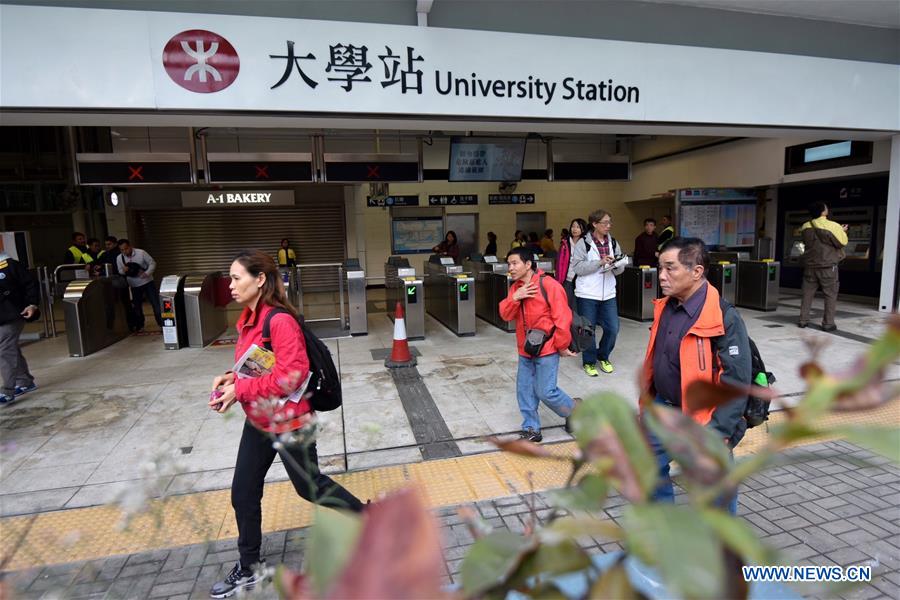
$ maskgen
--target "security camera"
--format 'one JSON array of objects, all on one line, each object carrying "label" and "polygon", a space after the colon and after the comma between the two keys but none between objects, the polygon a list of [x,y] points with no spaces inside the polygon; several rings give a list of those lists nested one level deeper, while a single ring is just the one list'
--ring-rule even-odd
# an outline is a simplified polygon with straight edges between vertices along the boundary
[{"label": "security camera", "polygon": [[498,187],[498,191],[503,194],[509,194],[514,193],[517,188],[517,182],[501,182]]}]

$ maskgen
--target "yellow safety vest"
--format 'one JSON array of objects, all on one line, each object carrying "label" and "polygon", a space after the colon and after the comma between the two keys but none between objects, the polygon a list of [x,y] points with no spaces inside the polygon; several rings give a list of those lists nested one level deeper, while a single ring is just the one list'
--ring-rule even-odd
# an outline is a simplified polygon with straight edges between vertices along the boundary
[{"label": "yellow safety vest", "polygon": [[[663,231],[661,232],[659,237],[662,237],[662,234],[668,231],[673,235],[667,240],[664,240],[667,242],[673,238],[675,233],[674,226],[670,225],[663,229]],[[658,245],[657,250],[661,252],[663,244],[662,243]]]},{"label": "yellow safety vest", "polygon": [[296,264],[296,257],[295,252],[291,249],[287,249],[287,256],[285,256],[285,249],[279,249],[278,254],[278,266],[288,266],[288,260],[293,260]]},{"label": "yellow safety vest", "polygon": [[77,247],[73,245],[69,248],[69,252],[73,255],[76,263],[80,263],[87,264],[93,262],[93,258],[88,254],[83,252]]}]

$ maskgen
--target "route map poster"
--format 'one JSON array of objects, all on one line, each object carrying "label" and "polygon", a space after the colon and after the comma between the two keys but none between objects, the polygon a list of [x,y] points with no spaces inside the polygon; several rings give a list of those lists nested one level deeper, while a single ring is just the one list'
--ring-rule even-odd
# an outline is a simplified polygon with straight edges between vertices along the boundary
[{"label": "route map poster", "polygon": [[431,253],[433,247],[439,244],[444,238],[444,226],[442,217],[393,217],[392,222],[392,254],[410,254]]}]

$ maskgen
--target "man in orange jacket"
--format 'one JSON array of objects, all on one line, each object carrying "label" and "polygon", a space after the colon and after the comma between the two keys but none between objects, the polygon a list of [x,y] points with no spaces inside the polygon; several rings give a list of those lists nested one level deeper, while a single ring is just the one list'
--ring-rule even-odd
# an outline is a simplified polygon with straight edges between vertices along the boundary
[{"label": "man in orange jacket", "polygon": [[[572,316],[565,290],[560,283],[535,267],[534,253],[526,248],[513,248],[507,256],[510,277],[514,280],[505,299],[499,303],[500,315],[506,321],[516,320],[516,335],[519,360],[517,375],[517,398],[523,421],[521,438],[536,442],[543,441],[538,410],[540,401],[557,414],[563,417],[570,416],[578,399],[573,399],[557,386],[557,379],[560,356],[576,356],[570,349]],[[527,330],[541,330],[547,334],[545,342],[541,348],[535,349],[525,342]]]},{"label": "man in orange jacket", "polygon": [[[709,255],[704,242],[696,238],[674,238],[664,246],[659,257],[659,279],[664,298],[655,301],[654,319],[641,378],[642,398],[652,398],[653,402],[677,408],[699,423],[715,431],[732,450],[746,432],[746,422],[743,417],[747,400],[744,396],[712,408],[691,406],[685,399],[685,389],[694,381],[725,382],[740,386],[749,386],[751,382],[751,355],[749,338],[741,316],[733,306],[722,301],[716,288],[708,284]],[[674,490],[669,474],[670,457],[656,438],[648,430],[648,440],[657,458],[662,482],[655,492],[655,500],[674,501]],[[736,513],[736,495],[728,506],[732,513]]]}]

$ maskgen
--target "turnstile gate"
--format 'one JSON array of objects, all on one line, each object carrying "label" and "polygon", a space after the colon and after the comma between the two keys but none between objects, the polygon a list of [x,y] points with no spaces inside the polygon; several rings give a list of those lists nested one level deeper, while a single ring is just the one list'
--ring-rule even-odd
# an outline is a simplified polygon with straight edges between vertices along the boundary
[{"label": "turnstile gate", "polygon": [[535,264],[536,269],[540,269],[546,274],[550,276],[555,275],[555,259],[545,258],[537,258]]},{"label": "turnstile gate", "polygon": [[279,267],[279,273],[288,299],[292,306],[300,307],[302,303],[301,299],[300,284],[296,267]]},{"label": "turnstile gate", "polygon": [[407,338],[411,340],[424,339],[425,335],[424,317],[425,307],[424,282],[422,278],[418,276],[405,257],[391,256],[385,266],[385,285],[388,317],[393,321],[396,304],[400,302],[404,309]]},{"label": "turnstile gate", "polygon": [[217,279],[221,276],[220,272],[196,275],[189,275],[184,278],[184,298],[188,345],[193,348],[201,348],[207,346],[220,336],[227,328],[227,316],[225,308],[217,305],[215,289]]},{"label": "turnstile gate", "polygon": [[653,300],[657,297],[658,281],[658,268],[626,266],[623,272],[617,279],[617,303],[620,316],[639,321],[652,321],[654,310]]},{"label": "turnstile gate", "polygon": [[367,306],[365,273],[357,259],[345,259],[343,266],[346,277],[346,282],[348,293],[348,324],[351,335],[367,335],[368,331],[367,318]]},{"label": "turnstile gate", "polygon": [[734,306],[736,302],[737,276],[737,264],[729,262],[721,262],[716,264],[711,264],[708,276],[709,281],[719,292],[721,297]]},{"label": "turnstile gate", "polygon": [[427,289],[425,301],[426,310],[458,336],[474,335],[476,331],[475,316],[475,280],[470,274],[464,273],[461,265],[454,264],[450,258],[432,255],[425,267],[425,285]]},{"label": "turnstile gate", "polygon": [[170,275],[163,278],[160,285],[160,306],[163,323],[162,330],[165,349],[174,350],[187,346],[188,342],[187,319],[185,314],[184,287],[185,275]]},{"label": "turnstile gate", "polygon": [[73,357],[84,357],[123,339],[129,335],[129,331],[125,308],[120,298],[119,290],[114,287],[110,276],[89,280],[74,280],[68,283],[63,294],[63,303],[69,354]]},{"label": "turnstile gate", "polygon": [[463,263],[464,270],[471,273],[475,281],[475,314],[500,329],[509,332],[515,332],[515,321],[505,321],[500,317],[499,303],[507,297],[511,281],[508,276],[508,265],[503,262],[499,262],[495,256],[475,256]]},{"label": "turnstile gate", "polygon": [[738,263],[737,276],[738,280],[737,287],[737,305],[742,307],[765,311],[773,311],[777,309],[779,297],[780,262],[772,261],[753,261],[745,260]]}]

